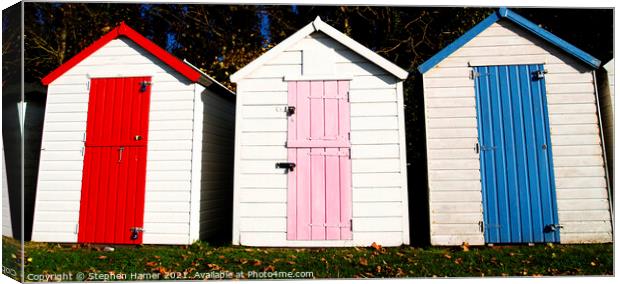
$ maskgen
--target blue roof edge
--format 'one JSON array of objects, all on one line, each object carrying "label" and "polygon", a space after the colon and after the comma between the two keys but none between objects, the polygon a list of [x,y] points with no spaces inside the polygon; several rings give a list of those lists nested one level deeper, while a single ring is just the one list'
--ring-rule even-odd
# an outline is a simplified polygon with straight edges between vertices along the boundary
[{"label": "blue roof edge", "polygon": [[571,55],[579,59],[588,65],[596,69],[601,65],[601,61],[580,49],[573,45],[560,38],[548,31],[542,28],[511,10],[506,8],[502,8],[506,13],[504,17],[508,19],[529,31],[551,43]]},{"label": "blue roof edge", "polygon": [[503,18],[508,19],[525,29],[549,42],[595,69],[600,66],[601,61],[569,43],[565,41],[521,16],[513,11],[505,7],[501,7],[482,21],[469,30],[460,37],[423,63],[417,68],[420,73],[424,74],[461,47],[494,23]]},{"label": "blue roof edge", "polygon": [[419,72],[425,73],[431,69],[444,59],[475,37],[483,31],[501,18],[497,10],[490,15],[482,21],[466,32],[461,36],[444,48],[439,52],[423,63],[418,67]]}]

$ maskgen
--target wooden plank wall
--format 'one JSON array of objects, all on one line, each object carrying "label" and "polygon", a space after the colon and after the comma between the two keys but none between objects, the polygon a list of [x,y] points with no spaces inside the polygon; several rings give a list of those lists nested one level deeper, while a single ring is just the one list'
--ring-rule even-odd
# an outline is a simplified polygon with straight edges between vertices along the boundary
[{"label": "wooden plank wall", "polygon": [[424,74],[424,85],[431,226],[431,243],[437,245],[456,245],[466,242],[473,244],[485,244],[478,222],[483,220],[479,156],[473,148],[478,138],[474,81],[470,78],[471,64],[486,65],[545,63],[548,103],[559,215],[559,221],[564,227],[561,231],[562,243],[605,242],[611,241],[611,227],[605,176],[592,73],[589,69],[510,22],[500,21],[490,27]]},{"label": "wooden plank wall", "polygon": [[37,241],[64,242],[76,242],[80,203],[83,156],[82,151],[87,114],[89,73],[112,74],[116,72],[152,74],[151,111],[149,121],[149,141],[147,157],[147,168],[143,243],[158,244],[185,244],[189,242],[189,222],[193,124],[194,92],[195,85],[178,75],[170,68],[128,39],[115,39],[91,55],[59,78],[49,86],[44,127],[32,240]]},{"label": "wooden plank wall", "polygon": [[[304,38],[239,82],[237,108],[238,123],[237,152],[235,195],[235,223],[233,243],[264,246],[323,246],[368,245],[375,241],[384,245],[398,245],[408,242],[403,236],[408,234],[408,223],[402,212],[407,212],[403,205],[403,193],[406,189],[401,164],[401,148],[399,126],[399,117],[403,111],[398,109],[397,82],[395,77],[327,36],[319,32]],[[334,65],[334,74],[340,75],[345,74],[354,76],[350,86],[353,202],[353,241],[286,241],[287,177],[283,169],[275,169],[274,163],[287,161],[286,136],[287,120],[284,108],[287,104],[287,82],[282,80],[285,75],[301,76],[302,72],[302,51],[313,48],[334,49],[330,57],[333,62],[325,62],[325,66]]]}]

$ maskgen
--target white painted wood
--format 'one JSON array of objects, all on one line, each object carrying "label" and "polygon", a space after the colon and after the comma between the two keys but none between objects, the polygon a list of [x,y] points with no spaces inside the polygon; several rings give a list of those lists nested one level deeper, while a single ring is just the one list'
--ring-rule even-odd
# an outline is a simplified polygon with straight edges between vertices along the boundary
[{"label": "white painted wood", "polygon": [[231,76],[231,82],[238,82],[254,70],[270,61],[276,56],[290,47],[294,47],[295,44],[315,31],[321,31],[336,41],[365,58],[369,61],[381,67],[400,79],[406,79],[409,73],[402,69],[365,47],[323,22],[317,17],[313,22],[307,25],[266,53]]},{"label": "white painted wood", "polygon": [[[544,64],[548,72],[545,76],[558,207],[561,222],[579,222],[579,217],[597,224],[607,224],[610,219],[607,196],[603,190],[606,185],[593,81],[589,68],[528,32],[505,20],[501,20],[488,28],[423,75],[427,141],[428,175],[431,214],[430,219],[432,225],[431,243],[437,245],[457,245],[465,241],[471,244],[484,244],[484,237],[476,226],[482,215],[479,155],[474,152],[474,146],[477,141],[477,120],[474,81],[470,79],[471,66],[522,64]],[[562,243],[584,243],[610,240],[611,227],[604,225],[584,227],[570,225],[571,229],[561,231]],[[592,228],[602,231],[593,234]]]},{"label": "white painted wood", "polygon": [[[147,75],[152,77],[151,99],[149,121],[149,147],[147,155],[147,167],[144,217],[145,221],[144,243],[171,244],[188,244],[199,238],[200,194],[203,175],[201,170],[203,133],[199,130],[203,121],[203,113],[193,111],[203,106],[200,96],[204,88],[189,82],[166,65],[128,39],[121,38],[113,40],[61,76],[48,87],[48,96],[44,129],[33,233],[33,241],[46,241],[75,242],[77,237],[75,227],[78,222],[83,158],[83,145],[87,114],[90,78]],[[45,232],[40,225],[50,219],[46,216],[56,216],[55,221],[70,225],[58,229],[58,240]],[[221,106],[218,111],[205,114],[214,117],[230,114],[224,118],[216,118],[216,122],[234,121],[234,114]],[[221,134],[212,141],[230,141],[233,137],[225,138]]]},{"label": "white painted wood", "polygon": [[[233,223],[233,244],[268,246],[320,246],[346,246],[365,243],[371,238],[382,244],[400,245],[409,243],[409,223],[408,219],[403,92],[399,79],[383,68],[328,35],[317,32],[300,38],[297,43],[286,48],[274,47],[280,51],[268,60],[262,60],[270,51],[249,65],[253,70],[236,78],[238,91],[235,169]],[[353,241],[296,241],[286,240],[286,225],[287,177],[283,169],[274,169],[274,163],[287,161],[286,138],[287,132],[287,117],[284,110],[287,105],[287,79],[351,79],[349,97],[351,104],[351,145],[354,226]],[[314,74],[303,73],[304,67],[303,53],[311,54],[313,48],[333,51],[333,56],[326,56],[320,60],[323,70],[318,70],[319,65],[310,68]]]},{"label": "white painted wood", "polygon": [[[2,156],[2,166],[1,164],[2,170],[2,236],[13,237],[12,229],[12,225],[11,212],[9,200],[9,194],[7,180],[6,167],[6,163],[4,157],[4,153],[3,142],[0,142],[2,144],[1,151],[0,155]],[[0,134],[0,140],[2,137]]]}]

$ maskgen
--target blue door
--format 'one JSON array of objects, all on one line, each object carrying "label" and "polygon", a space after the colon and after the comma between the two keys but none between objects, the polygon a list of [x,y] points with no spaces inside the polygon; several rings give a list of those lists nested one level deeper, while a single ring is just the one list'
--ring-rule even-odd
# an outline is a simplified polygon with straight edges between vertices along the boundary
[{"label": "blue door", "polygon": [[479,142],[477,148],[480,152],[485,242],[490,243],[518,243],[559,242],[558,222],[551,145],[545,89],[544,65],[509,65],[507,66],[487,66],[474,68],[478,118]]}]

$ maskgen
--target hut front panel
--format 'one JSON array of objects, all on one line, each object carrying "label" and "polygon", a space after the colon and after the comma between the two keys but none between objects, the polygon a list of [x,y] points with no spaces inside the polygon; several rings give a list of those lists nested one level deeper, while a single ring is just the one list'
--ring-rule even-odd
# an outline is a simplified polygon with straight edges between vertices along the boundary
[{"label": "hut front panel", "polygon": [[189,225],[193,124],[194,95],[196,86],[180,76],[176,72],[131,41],[123,38],[113,40],[68,71],[49,85],[41,153],[33,231],[33,241],[76,242],[80,205],[83,162],[83,151],[89,95],[89,76],[99,76],[103,74],[130,74],[151,75],[153,84],[151,91],[151,109],[149,117],[149,141],[148,145],[143,243],[184,244],[189,242]]},{"label": "hut front panel", "polygon": [[430,70],[424,74],[424,85],[431,229],[431,243],[437,245],[458,245],[465,241],[471,244],[485,244],[480,224],[483,219],[479,156],[474,148],[478,138],[474,82],[471,78],[472,65],[503,65],[544,63],[548,73],[545,78],[549,114],[559,219],[562,226],[560,238],[562,243],[611,242],[611,223],[594,89],[593,76],[590,70],[567,55],[507,21],[499,21],[481,33]]},{"label": "hut front panel", "polygon": [[[400,132],[399,121],[402,115],[402,109],[398,110],[397,83],[395,77],[322,33],[313,33],[292,46],[256,70],[238,83],[237,114],[237,148],[235,189],[236,193],[233,243],[246,245],[269,246],[334,246],[367,245],[376,242],[385,245],[400,245],[408,242],[408,221],[406,215],[406,174],[403,169],[400,139],[404,132]],[[336,241],[287,241],[287,176],[282,169],[275,169],[275,162],[287,162],[287,117],[284,109],[287,105],[287,82],[283,80],[284,76],[301,76],[303,71],[303,52],[313,48],[322,49],[313,54],[329,54],[322,63],[327,69],[323,74],[352,75],[353,79],[350,84],[352,161],[353,239]],[[313,74],[321,73],[314,68]]]}]

